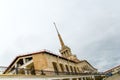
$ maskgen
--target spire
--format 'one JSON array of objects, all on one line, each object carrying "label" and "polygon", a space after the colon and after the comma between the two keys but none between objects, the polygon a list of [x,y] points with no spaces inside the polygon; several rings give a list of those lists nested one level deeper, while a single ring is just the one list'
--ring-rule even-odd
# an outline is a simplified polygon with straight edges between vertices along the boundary
[{"label": "spire", "polygon": [[60,52],[62,57],[64,57],[68,59],[75,60],[77,59],[76,56],[71,53],[71,49],[67,46],[65,45],[59,32],[56,26],[55,22],[53,23],[57,32],[59,40],[61,45],[61,49],[58,51]]},{"label": "spire", "polygon": [[56,26],[55,22],[53,23],[57,32],[59,39],[61,45],[61,49],[62,48],[65,46],[61,36]]}]

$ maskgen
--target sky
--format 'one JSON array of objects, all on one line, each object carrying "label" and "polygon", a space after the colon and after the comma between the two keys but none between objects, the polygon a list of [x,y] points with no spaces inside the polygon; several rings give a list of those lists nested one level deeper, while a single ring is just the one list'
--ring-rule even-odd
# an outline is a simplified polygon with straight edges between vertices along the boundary
[{"label": "sky", "polygon": [[120,64],[120,54],[119,56],[120,48],[120,4],[119,6],[120,1],[118,0],[0,0],[0,66],[7,66],[13,61],[16,56],[29,53],[41,51],[41,50],[45,49],[49,50],[54,53],[60,55],[59,51],[60,47],[60,45],[56,31],[54,27],[53,22],[55,22],[64,41],[66,45],[70,47],[72,49],[72,53],[77,55],[77,57],[81,60],[86,60],[96,68],[100,71],[105,71]]}]

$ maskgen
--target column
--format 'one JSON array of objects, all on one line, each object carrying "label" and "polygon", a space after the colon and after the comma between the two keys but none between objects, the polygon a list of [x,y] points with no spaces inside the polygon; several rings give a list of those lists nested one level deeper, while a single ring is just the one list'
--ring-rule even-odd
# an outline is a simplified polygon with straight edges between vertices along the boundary
[{"label": "column", "polygon": [[24,69],[25,75],[28,75],[28,72],[25,66]]},{"label": "column", "polygon": [[15,74],[18,74],[18,70],[17,63],[15,63]]},{"label": "column", "polygon": [[76,80],[79,80],[79,78],[76,78]]},{"label": "column", "polygon": [[[25,76],[26,75],[28,75],[28,72],[26,67],[24,67]],[[23,60],[23,64],[27,63],[26,62],[24,57]]]},{"label": "column", "polygon": [[85,80],[88,80],[86,78],[88,77],[84,77]]},{"label": "column", "polygon": [[83,80],[83,77],[81,77],[81,80]]},{"label": "column", "polygon": [[26,62],[24,57],[23,60],[24,65]]},{"label": "column", "polygon": [[72,80],[72,78],[68,79],[71,80]]},{"label": "column", "polygon": [[95,80],[95,76],[92,76],[92,79]]}]

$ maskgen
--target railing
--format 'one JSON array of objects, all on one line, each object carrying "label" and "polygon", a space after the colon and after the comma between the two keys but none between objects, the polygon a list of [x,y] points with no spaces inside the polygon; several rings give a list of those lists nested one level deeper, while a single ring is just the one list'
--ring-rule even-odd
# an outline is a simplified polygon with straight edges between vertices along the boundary
[{"label": "railing", "polygon": [[[20,68],[14,68],[11,72],[11,74],[17,74],[30,75],[99,75],[97,76],[102,75],[106,75],[103,73],[94,73],[86,72],[87,73],[80,72],[82,73],[76,72],[67,72],[63,71],[65,72],[55,71],[41,70],[28,69]],[[0,66],[0,73],[3,74],[7,68],[7,67]]]},{"label": "railing", "polygon": [[[16,74],[26,74],[29,75],[30,74],[30,75],[98,75],[99,76],[99,75],[104,75],[104,73],[91,73],[90,72],[89,73],[87,72],[87,73],[78,73],[78,72],[60,72],[60,71],[48,71],[48,70],[34,70],[34,69],[24,69],[24,68],[21,69],[21,68],[15,68],[15,72],[16,72]],[[24,71],[23,73],[20,73],[21,70]],[[26,72],[26,73],[25,73]]]},{"label": "railing", "polygon": [[52,75],[50,74],[57,75],[104,75],[104,73],[84,73],[72,72],[62,72],[52,71],[40,70],[41,71],[37,71],[42,75],[46,75],[49,74]]}]

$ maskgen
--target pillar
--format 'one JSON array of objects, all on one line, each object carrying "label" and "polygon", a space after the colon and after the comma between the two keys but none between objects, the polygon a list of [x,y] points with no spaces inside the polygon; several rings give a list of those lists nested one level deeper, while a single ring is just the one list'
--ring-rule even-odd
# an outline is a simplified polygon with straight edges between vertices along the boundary
[{"label": "pillar", "polygon": [[15,63],[15,74],[18,74],[18,70],[17,63]]},{"label": "pillar", "polygon": [[83,80],[83,77],[81,77],[81,80]]},{"label": "pillar", "polygon": [[87,77],[84,77],[84,80],[87,80]]},{"label": "pillar", "polygon": [[26,62],[24,57],[23,60],[24,65]]},{"label": "pillar", "polygon": [[25,75],[28,75],[28,72],[25,66],[24,69]]},{"label": "pillar", "polygon": [[[26,75],[28,75],[28,72],[26,67],[24,67],[25,76]],[[23,58],[23,64],[26,64],[25,58]]]},{"label": "pillar", "polygon": [[79,80],[79,78],[76,78],[76,80]]},{"label": "pillar", "polygon": [[92,79],[95,80],[95,76],[92,76]]},{"label": "pillar", "polygon": [[68,79],[71,80],[72,80],[72,78]]}]

